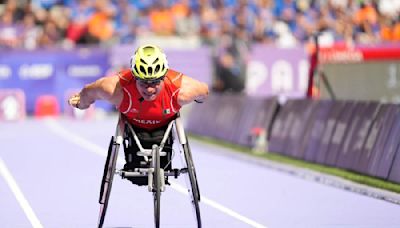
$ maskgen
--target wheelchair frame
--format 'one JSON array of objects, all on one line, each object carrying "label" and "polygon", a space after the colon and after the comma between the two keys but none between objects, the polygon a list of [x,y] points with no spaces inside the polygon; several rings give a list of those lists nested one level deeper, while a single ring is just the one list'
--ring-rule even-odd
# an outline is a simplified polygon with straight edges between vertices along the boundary
[{"label": "wheelchair frame", "polygon": [[[124,116],[120,114],[115,135],[111,137],[100,190],[99,205],[100,203],[100,211],[98,223],[98,228],[103,226],[107,210],[114,175],[118,175],[123,179],[127,177],[148,177],[148,191],[153,193],[154,211],[154,222],[156,228],[160,228],[160,204],[161,192],[165,192],[165,176],[173,176],[176,178],[182,174],[186,174],[190,184],[189,192],[197,223],[197,227],[201,228],[201,220],[199,203],[200,201],[200,195],[195,168],[188,140],[184,130],[182,122],[178,112],[176,118],[170,122],[159,145],[153,144],[152,149],[147,149],[143,148],[136,133],[130,124],[126,121]],[[125,130],[129,130],[132,134],[135,142],[140,151],[136,152],[138,156],[142,156],[149,166],[145,168],[136,168],[132,171],[116,170],[116,163],[118,156],[119,147],[123,144]],[[172,130],[174,125],[182,149],[180,152],[185,159],[186,167],[179,169],[173,169],[166,171],[160,167],[160,157],[168,155],[163,150],[165,144]]]}]

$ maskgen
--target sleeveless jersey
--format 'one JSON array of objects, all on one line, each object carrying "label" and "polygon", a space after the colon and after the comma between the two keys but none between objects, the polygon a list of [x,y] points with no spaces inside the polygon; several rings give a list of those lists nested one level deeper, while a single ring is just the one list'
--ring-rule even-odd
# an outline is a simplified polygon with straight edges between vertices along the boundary
[{"label": "sleeveless jersey", "polygon": [[127,119],[132,125],[149,130],[155,129],[167,125],[174,117],[181,107],[178,103],[178,96],[181,86],[182,74],[173,70],[169,69],[164,80],[164,84],[163,87],[154,101],[148,101],[144,100],[137,89],[136,84],[136,80],[133,74],[130,70],[124,70],[119,73],[119,81],[123,91],[123,99],[118,109],[123,114],[127,117]]}]

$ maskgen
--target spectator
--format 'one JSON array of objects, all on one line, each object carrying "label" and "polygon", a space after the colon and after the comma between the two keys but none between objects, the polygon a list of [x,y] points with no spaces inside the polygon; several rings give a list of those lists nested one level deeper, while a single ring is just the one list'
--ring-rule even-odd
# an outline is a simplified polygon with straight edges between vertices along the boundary
[{"label": "spectator", "polygon": [[150,27],[154,34],[159,35],[173,35],[175,32],[175,24],[174,17],[173,13],[168,5],[167,0],[159,0],[156,4],[150,11],[149,15],[150,21]]},{"label": "spectator", "polygon": [[87,27],[89,19],[90,19],[94,12],[94,9],[90,0],[77,0],[77,2],[71,6],[70,21],[69,28],[68,26],[66,37],[67,35],[67,39],[73,43],[86,43]]},{"label": "spectator", "polygon": [[40,38],[39,36],[38,45],[41,47],[45,47],[54,46],[61,43],[62,32],[58,29],[56,23],[52,20],[47,20],[44,25],[43,28],[43,33],[42,31]]},{"label": "spectator", "polygon": [[23,47],[29,50],[35,49],[38,45],[38,41],[40,36],[42,32],[42,28],[41,27],[36,25],[35,18],[33,14],[26,14],[23,21],[23,27],[24,31],[23,38]]},{"label": "spectator", "polygon": [[247,34],[245,29],[242,25],[238,27],[235,27],[231,33],[228,32],[222,36],[219,43],[217,47],[218,49],[217,53],[218,53],[215,64],[215,79],[213,89],[217,92],[242,92],[245,87],[245,78],[247,66],[247,58],[249,50],[249,44],[247,38]]},{"label": "spectator", "polygon": [[381,27],[380,34],[382,41],[391,42],[400,42],[400,15],[397,20],[391,20],[391,19],[387,17],[382,20],[385,20]]},{"label": "spectator", "polygon": [[354,31],[351,17],[347,14],[346,13],[346,6],[338,5],[334,6],[333,4],[329,6],[333,8],[330,9],[331,16],[335,22],[330,26],[333,26],[336,41],[348,43],[353,43],[353,37]]},{"label": "spectator", "polygon": [[5,11],[11,13],[12,15],[12,22],[17,23],[15,22],[21,21],[23,20],[25,12],[24,11],[18,4],[19,3],[15,0],[8,0],[7,2],[6,0]]},{"label": "spectator", "polygon": [[356,36],[355,37],[356,41],[360,42],[361,43],[371,43],[375,41],[376,35],[374,34],[378,33],[379,29],[378,20],[378,15],[375,6],[372,4],[361,1],[360,4],[360,8],[357,10],[353,20],[355,25]]},{"label": "spectator", "polygon": [[53,7],[48,11],[48,16],[47,20],[52,20],[55,24],[57,28],[60,32],[61,33],[61,37],[64,38],[69,25],[68,14],[68,10],[64,7],[58,5]]},{"label": "spectator", "polygon": [[287,24],[291,32],[295,30],[296,22],[296,6],[295,1],[291,0],[282,0],[282,3],[278,5],[277,4],[278,8],[276,10],[276,16],[278,20],[282,21]]},{"label": "spectator", "polygon": [[53,7],[57,5],[62,3],[62,0],[32,0],[31,3],[33,7],[40,8],[44,9],[49,10]]},{"label": "spectator", "polygon": [[220,30],[220,22],[218,19],[218,15],[216,9],[215,9],[207,2],[202,2],[199,7],[200,13],[199,11],[200,17],[200,35],[202,39],[204,44],[212,45],[215,43],[215,39],[218,39],[218,37]]},{"label": "spectator", "polygon": [[128,0],[121,0],[116,2],[116,9],[118,13],[116,14],[115,19],[115,34],[118,40],[118,42],[123,44],[128,43],[133,43],[136,38],[136,30],[138,23],[139,12],[135,5],[134,4],[130,4]]},{"label": "spectator", "polygon": [[0,47],[4,47],[13,48],[19,47],[22,41],[21,40],[21,35],[23,32],[23,30],[21,26],[14,23],[13,22],[13,12],[9,10],[6,10],[1,17],[0,24]]},{"label": "spectator", "polygon": [[176,28],[176,31],[177,35],[184,36],[191,36],[199,34],[200,25],[199,20],[199,18],[195,15],[190,7],[190,5],[189,0],[176,0],[178,1],[174,4],[173,4],[171,9],[174,16]]},{"label": "spectator", "polygon": [[275,18],[273,14],[274,2],[273,0],[261,0],[256,2],[257,6],[255,7],[258,9],[257,16],[255,19],[253,38],[255,42],[266,43],[272,43],[275,38],[276,38],[276,34],[273,31],[273,26],[275,22]]},{"label": "spectator", "polygon": [[116,14],[116,9],[109,0],[95,0],[94,8],[94,12],[90,16],[87,22],[88,34],[88,43],[96,43],[103,42],[107,41],[113,37],[114,31],[113,19]]},{"label": "spectator", "polygon": [[293,33],[297,40],[303,43],[307,41],[310,36],[318,31],[322,30],[323,29],[319,27],[319,23],[321,19],[321,14],[319,14],[320,10],[317,5],[314,5],[308,2],[303,0],[304,1],[298,1],[296,6],[297,10],[296,17],[296,25],[294,30]]},{"label": "spectator", "polygon": [[[231,29],[235,27],[243,27],[248,35],[248,42],[257,42],[291,46],[300,43],[306,43],[315,32],[323,32],[325,37],[334,42],[357,43],[399,42],[399,26],[400,1],[396,0],[266,0],[199,0],[75,0],[10,0],[0,2],[0,16],[1,20],[0,37],[1,46],[14,47],[23,47],[31,49],[37,46],[71,44],[106,43],[112,41],[122,43],[131,43],[137,39],[151,34],[155,36],[193,36],[200,39],[204,45],[214,46],[227,29]],[[36,37],[40,32],[40,45],[35,45]]]},{"label": "spectator", "polygon": [[291,32],[289,27],[288,24],[282,21],[277,21],[274,25],[274,33],[276,34],[276,38],[274,44],[278,46],[279,47],[288,48],[293,47],[297,45],[297,41],[292,32]]}]

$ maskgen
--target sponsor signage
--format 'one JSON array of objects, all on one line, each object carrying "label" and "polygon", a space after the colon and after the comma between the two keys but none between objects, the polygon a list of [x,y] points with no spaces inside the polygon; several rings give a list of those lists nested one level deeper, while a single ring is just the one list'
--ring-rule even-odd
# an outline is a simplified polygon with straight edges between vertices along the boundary
[{"label": "sponsor signage", "polygon": [[354,63],[368,61],[381,61],[400,60],[400,47],[391,47],[389,46],[387,47],[339,47],[325,48],[321,48],[319,55],[319,61],[324,64],[325,63]]},{"label": "sponsor signage", "polygon": [[12,71],[11,67],[5,64],[0,64],[0,80],[4,80],[10,78],[12,73]]},{"label": "sponsor signage", "polygon": [[59,104],[65,104],[65,91],[70,89],[81,88],[85,84],[105,75],[109,69],[108,58],[108,52],[101,49],[92,49],[82,48],[84,49],[62,50],[46,50],[24,51],[23,50],[3,51],[0,60],[0,89],[17,88],[25,92],[26,96],[26,105],[28,113],[33,113],[34,109],[34,105],[38,97],[42,95],[51,94],[57,97]]},{"label": "sponsor signage", "polygon": [[246,80],[246,92],[252,96],[274,96],[279,95],[294,98],[301,98],[305,97],[308,83],[308,71],[309,65],[307,55],[303,48],[281,49],[274,47],[256,45],[253,47],[248,64]]},{"label": "sponsor signage", "polygon": [[67,75],[71,77],[83,78],[88,77],[97,77],[101,76],[103,72],[101,66],[97,64],[85,64],[87,65],[79,64],[72,64],[68,66],[67,67]]},{"label": "sponsor signage", "polygon": [[53,64],[45,64],[41,63],[39,64],[23,64],[18,67],[18,71],[17,74],[21,80],[44,80],[49,78],[53,76],[55,71],[54,66]]}]

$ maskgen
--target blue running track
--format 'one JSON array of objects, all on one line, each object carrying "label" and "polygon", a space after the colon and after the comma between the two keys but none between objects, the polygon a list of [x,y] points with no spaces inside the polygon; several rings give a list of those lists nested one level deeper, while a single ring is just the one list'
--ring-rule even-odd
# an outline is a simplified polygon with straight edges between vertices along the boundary
[{"label": "blue running track", "polygon": [[[0,123],[0,228],[44,227],[49,228],[91,228],[96,227],[99,209],[98,199],[101,178],[109,141],[115,130],[118,117],[108,117],[101,120],[79,121],[65,118],[36,120],[30,119],[16,123]],[[247,227],[270,228],[400,228],[400,206],[395,204],[339,189],[297,177],[229,155],[228,150],[197,141],[190,140],[197,172],[202,198],[200,205],[203,225],[204,228],[243,228]],[[116,176],[114,180],[105,227],[122,228],[153,228],[153,207],[152,196],[145,187],[138,187]],[[180,228],[196,227],[195,220],[186,190],[184,178],[170,179],[172,183],[161,196],[161,227]],[[172,166],[180,166],[180,155],[176,151]],[[122,158],[118,163],[118,167],[123,167]]]}]

